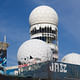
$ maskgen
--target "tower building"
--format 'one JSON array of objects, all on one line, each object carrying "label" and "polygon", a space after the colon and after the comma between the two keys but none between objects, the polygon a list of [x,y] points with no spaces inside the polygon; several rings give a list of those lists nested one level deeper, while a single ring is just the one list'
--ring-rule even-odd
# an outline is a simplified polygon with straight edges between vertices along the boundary
[{"label": "tower building", "polygon": [[53,53],[53,59],[57,60],[58,58],[58,27],[57,29],[58,21],[58,17],[56,11],[52,8],[48,6],[40,6],[36,8],[31,12],[29,19],[30,27],[30,35],[31,39],[39,39],[45,41],[47,44],[48,42],[48,44],[50,47]]},{"label": "tower building", "polygon": [[7,65],[7,49],[9,45],[6,41],[6,36],[4,36],[4,42],[0,42],[0,66],[6,67]]}]

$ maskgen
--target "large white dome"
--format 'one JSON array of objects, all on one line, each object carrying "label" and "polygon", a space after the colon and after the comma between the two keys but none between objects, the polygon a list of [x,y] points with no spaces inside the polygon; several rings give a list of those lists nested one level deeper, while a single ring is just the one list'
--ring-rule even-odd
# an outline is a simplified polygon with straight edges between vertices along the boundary
[{"label": "large white dome", "polygon": [[52,53],[51,49],[48,45],[48,44],[40,40],[36,39],[30,39],[32,40],[25,41],[20,47],[18,51],[17,58],[18,58],[18,62],[22,63],[20,64],[29,63],[27,62],[31,61],[30,57],[33,58],[41,59],[42,62],[43,60],[43,62],[48,60],[52,60]]},{"label": "large white dome", "polygon": [[48,23],[56,25],[58,24],[58,17],[56,11],[52,8],[48,6],[40,6],[36,8],[31,12],[29,19],[30,25],[32,25],[42,23]]},{"label": "large white dome", "polygon": [[71,53],[67,55],[62,58],[62,62],[67,63],[80,65],[80,55],[76,53]]}]

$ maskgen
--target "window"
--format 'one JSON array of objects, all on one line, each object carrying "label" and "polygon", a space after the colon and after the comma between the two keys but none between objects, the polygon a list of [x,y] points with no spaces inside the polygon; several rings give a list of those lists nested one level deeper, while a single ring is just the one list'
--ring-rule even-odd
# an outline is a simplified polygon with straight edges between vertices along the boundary
[{"label": "window", "polygon": [[40,30],[41,33],[41,26],[39,30]]},{"label": "window", "polygon": [[26,58],[23,59],[26,60]]}]

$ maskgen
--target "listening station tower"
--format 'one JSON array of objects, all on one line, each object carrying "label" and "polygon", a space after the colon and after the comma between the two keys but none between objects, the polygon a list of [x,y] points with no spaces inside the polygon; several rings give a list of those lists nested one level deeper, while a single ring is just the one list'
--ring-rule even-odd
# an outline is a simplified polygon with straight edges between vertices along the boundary
[{"label": "listening station tower", "polygon": [[50,47],[53,53],[53,59],[56,60],[58,59],[58,27],[57,29],[58,21],[58,17],[56,11],[52,8],[48,6],[40,6],[36,8],[31,12],[29,19],[30,27],[30,35],[31,39],[39,39],[45,41],[47,44],[48,42],[48,44]]},{"label": "listening station tower", "polygon": [[4,42],[0,42],[0,67],[6,67],[7,65],[7,49],[9,45],[8,44],[6,41],[6,36],[4,36]]}]

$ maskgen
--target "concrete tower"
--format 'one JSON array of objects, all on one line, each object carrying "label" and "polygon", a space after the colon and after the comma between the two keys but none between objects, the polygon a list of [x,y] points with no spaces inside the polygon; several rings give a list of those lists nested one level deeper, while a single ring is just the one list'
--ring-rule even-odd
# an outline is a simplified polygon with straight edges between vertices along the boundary
[{"label": "concrete tower", "polygon": [[53,59],[56,60],[58,59],[58,40],[57,42],[58,38],[57,39],[58,35],[58,27],[57,29],[58,21],[58,17],[56,11],[52,8],[48,6],[40,6],[36,8],[31,12],[29,19],[30,27],[30,33],[31,37],[30,35],[31,39],[39,39],[44,41],[47,42],[51,49],[53,53]]},{"label": "concrete tower", "polygon": [[0,66],[6,67],[7,65],[7,49],[9,45],[8,44],[6,41],[6,36],[4,36],[4,42],[0,42]]}]

